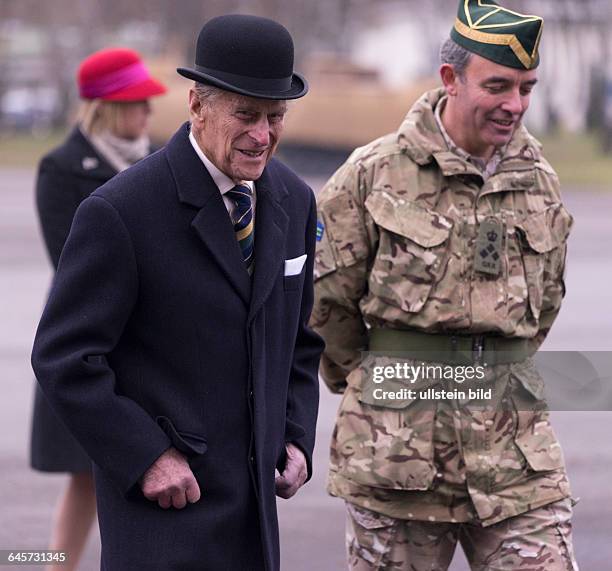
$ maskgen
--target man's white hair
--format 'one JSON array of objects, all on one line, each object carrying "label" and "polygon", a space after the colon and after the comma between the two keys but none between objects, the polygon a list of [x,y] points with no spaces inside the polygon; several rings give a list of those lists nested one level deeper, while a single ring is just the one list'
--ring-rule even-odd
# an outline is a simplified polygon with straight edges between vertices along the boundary
[{"label": "man's white hair", "polygon": [[194,86],[194,90],[201,104],[209,108],[210,108],[213,103],[223,97],[227,97],[230,93],[218,87],[198,82],[195,82]]}]

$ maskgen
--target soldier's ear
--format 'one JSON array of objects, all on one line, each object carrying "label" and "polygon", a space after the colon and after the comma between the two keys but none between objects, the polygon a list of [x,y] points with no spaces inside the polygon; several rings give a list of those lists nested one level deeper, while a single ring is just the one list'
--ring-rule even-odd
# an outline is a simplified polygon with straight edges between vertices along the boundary
[{"label": "soldier's ear", "polygon": [[442,82],[445,88],[446,92],[449,96],[455,96],[457,93],[457,82],[460,80],[452,65],[445,63],[441,65],[439,72]]}]

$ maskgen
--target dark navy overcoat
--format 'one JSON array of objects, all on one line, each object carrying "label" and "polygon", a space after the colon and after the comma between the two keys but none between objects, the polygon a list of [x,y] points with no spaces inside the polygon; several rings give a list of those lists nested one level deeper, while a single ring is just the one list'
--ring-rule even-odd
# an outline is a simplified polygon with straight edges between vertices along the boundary
[{"label": "dark navy overcoat", "polygon": [[[93,146],[79,128],[75,126],[63,143],[43,157],[40,161],[36,183],[36,205],[42,234],[51,262],[56,269],[76,211],[80,203],[103,184],[118,173]],[[52,472],[87,472],[91,470],[91,461],[65,425],[54,412],[37,383],[35,393],[32,421],[31,446],[31,464],[34,469]]]},{"label": "dark navy overcoat", "polygon": [[[252,278],[248,275],[221,194],[190,144],[185,123],[164,148],[111,180],[80,205],[60,260],[57,275],[35,339],[32,358],[34,371],[47,397],[94,462],[102,546],[102,568],[109,571],[248,570],[279,570],[278,529],[274,485],[275,467],[283,468],[285,442],[293,442],[306,453],[310,471],[318,403],[317,367],[323,341],[307,327],[313,299],[312,275],[316,226],[314,193],[282,163],[272,159],[256,184],[255,269]],[[143,496],[137,480],[170,444],[186,454],[202,491],[202,500],[181,510],[164,510]],[[285,261],[308,254],[301,273],[285,276]]]}]

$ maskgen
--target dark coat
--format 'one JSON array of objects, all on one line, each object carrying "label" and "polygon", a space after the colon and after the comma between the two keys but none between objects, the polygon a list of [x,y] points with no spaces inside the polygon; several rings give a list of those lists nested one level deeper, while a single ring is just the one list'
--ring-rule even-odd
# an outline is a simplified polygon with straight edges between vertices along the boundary
[{"label": "dark coat", "polygon": [[[275,570],[279,568],[278,528],[274,485],[275,467],[283,468],[285,442],[294,442],[306,453],[310,470],[318,402],[317,367],[323,341],[307,327],[313,299],[312,275],[316,226],[315,200],[312,191],[284,165],[272,159],[256,184],[255,270],[251,283],[220,192],[188,141],[188,125],[184,125],[165,148],[112,179],[79,206],[35,340],[32,365],[48,398],[94,460],[102,549],[102,568],[114,571],[151,570]],[[144,498],[137,480],[170,444],[187,454],[202,491],[202,500],[181,510],[164,510]],[[284,261],[305,254],[309,256],[300,275],[284,277]]]},{"label": "dark coat", "polygon": [[[94,148],[78,128],[74,128],[62,144],[42,158],[39,165],[36,187],[36,206],[45,245],[52,264],[56,268],[76,211],[80,203],[96,189],[112,178],[117,172]],[[91,461],[80,445],[52,409],[37,384],[35,392],[30,451],[32,468],[52,472],[83,472],[91,470]]]},{"label": "dark coat", "polygon": [[74,128],[64,143],[45,156],[40,162],[36,186],[36,200],[40,223],[46,247],[54,267],[56,270],[59,258],[70,229],[74,215],[80,203],[99,187],[118,173],[93,147],[78,128]]}]

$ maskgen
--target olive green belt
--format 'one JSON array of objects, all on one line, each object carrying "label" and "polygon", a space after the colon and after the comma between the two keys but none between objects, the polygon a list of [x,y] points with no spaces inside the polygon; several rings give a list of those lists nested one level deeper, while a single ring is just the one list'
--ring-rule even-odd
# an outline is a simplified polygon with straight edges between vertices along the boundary
[{"label": "olive green belt", "polygon": [[431,334],[409,330],[386,329],[374,328],[370,330],[369,352],[402,352],[398,357],[428,361],[457,364],[485,363],[490,365],[503,364],[522,361],[533,354],[528,339],[520,338],[507,338],[490,335],[472,335]]}]

